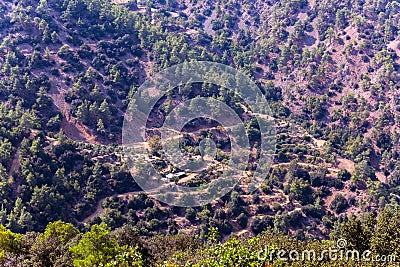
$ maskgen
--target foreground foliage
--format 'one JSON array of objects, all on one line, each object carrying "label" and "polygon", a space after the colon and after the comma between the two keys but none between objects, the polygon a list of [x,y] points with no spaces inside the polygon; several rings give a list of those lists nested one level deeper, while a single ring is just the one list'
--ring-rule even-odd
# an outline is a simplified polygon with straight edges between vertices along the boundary
[{"label": "foreground foliage", "polygon": [[[370,259],[374,259],[378,255],[394,256],[400,261],[400,210],[396,207],[382,211],[377,217],[373,214],[366,214],[361,218],[350,218],[339,226],[336,233],[330,240],[300,240],[268,229],[256,237],[233,237],[224,242],[220,242],[217,229],[211,228],[204,238],[181,234],[173,236],[155,236],[151,238],[139,237],[135,229],[127,225],[114,231],[104,224],[93,225],[88,232],[83,233],[70,224],[59,221],[49,224],[43,233],[14,234],[3,226],[0,227],[0,266],[72,266],[83,267],[114,266],[123,267],[160,266],[164,267],[183,266],[199,267],[204,266],[220,267],[225,266],[255,267],[260,266],[310,266],[388,266],[394,262],[368,262],[355,258],[339,258],[340,253],[334,254],[338,259],[326,256],[319,258],[323,251],[331,249],[356,250],[362,253],[367,250],[371,251]],[[296,250],[301,256],[302,251],[315,251],[316,259],[298,258],[285,255],[278,257],[278,250],[285,250],[288,255],[290,251]],[[339,238],[346,240],[346,244],[338,248],[336,243]]]},{"label": "foreground foliage", "polygon": [[[127,224],[137,227],[140,235],[175,234],[185,228],[182,223],[202,235],[211,227],[216,227],[224,237],[247,229],[258,235],[266,226],[287,233],[296,231],[299,238],[305,235],[327,237],[334,227],[350,214],[377,210],[400,201],[400,171],[399,44],[398,40],[400,11],[399,2],[394,0],[367,1],[351,0],[314,1],[298,0],[243,1],[231,0],[213,1],[155,0],[129,1],[86,0],[0,0],[0,202],[0,223],[15,233],[43,232],[49,222],[60,220],[88,229],[92,225],[104,222],[113,230]],[[169,66],[191,60],[205,60],[226,64],[243,72],[255,80],[264,93],[279,127],[275,162],[263,185],[249,198],[239,188],[213,206],[200,207],[195,209],[161,208],[159,204],[138,193],[138,188],[120,157],[119,143],[124,112],[137,89],[150,74]],[[194,89],[187,85],[168,95],[153,121],[160,121],[189,92],[192,98],[204,93],[223,99],[240,115],[245,115],[237,100],[205,83]],[[196,143],[189,138],[183,144],[188,152],[196,149]],[[251,137],[258,137],[257,127],[251,123],[246,127]],[[209,173],[187,185],[196,185],[214,177]],[[151,153],[158,154],[156,140],[150,140]],[[197,141],[216,132],[199,131]],[[229,138],[220,138],[220,145],[229,145]],[[168,169],[162,162],[157,162],[157,168]],[[227,160],[224,154],[218,153],[218,159]],[[132,193],[126,198],[117,196]]]}]

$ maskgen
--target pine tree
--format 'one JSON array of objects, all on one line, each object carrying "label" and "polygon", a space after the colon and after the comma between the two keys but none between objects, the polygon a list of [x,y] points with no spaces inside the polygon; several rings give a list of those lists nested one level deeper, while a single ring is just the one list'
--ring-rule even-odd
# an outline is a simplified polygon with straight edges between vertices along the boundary
[{"label": "pine tree", "polygon": [[103,134],[105,134],[105,127],[102,119],[98,119],[97,126],[96,130],[100,133]]}]

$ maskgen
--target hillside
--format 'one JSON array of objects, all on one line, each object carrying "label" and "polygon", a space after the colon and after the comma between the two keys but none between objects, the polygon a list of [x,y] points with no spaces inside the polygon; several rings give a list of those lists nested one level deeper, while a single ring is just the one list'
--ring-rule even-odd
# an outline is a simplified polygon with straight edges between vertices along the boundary
[{"label": "hillside", "polygon": [[[224,241],[232,234],[254,236],[268,228],[300,238],[325,238],[337,232],[341,224],[353,215],[360,217],[369,212],[377,214],[384,208],[398,207],[400,200],[400,115],[400,2],[387,0],[309,1],[305,0],[259,1],[209,1],[172,0],[146,1],[67,0],[15,1],[0,0],[0,201],[0,223],[14,232],[44,231],[49,222],[60,220],[71,223],[83,232],[103,222],[113,229],[130,224],[141,237],[162,234],[192,233],[204,238],[211,227],[216,227]],[[263,92],[275,119],[277,144],[273,164],[265,182],[257,191],[247,194],[245,179],[229,194],[205,206],[190,208],[168,206],[143,193],[132,177],[124,160],[121,146],[124,115],[135,92],[151,75],[167,67],[193,60],[218,62],[236,68],[254,80]],[[162,100],[150,119],[148,140],[155,164],[164,175],[172,170],[164,163],[153,138],[160,132],[157,125],[165,119],[166,113],[185,99],[208,95],[223,97],[222,89],[205,84],[196,84],[191,87],[181,88]],[[220,146],[216,167],[228,158],[229,147],[225,132],[209,121],[200,121],[185,128],[185,149],[198,156],[197,146],[206,137],[213,137]],[[203,174],[176,181],[187,186],[209,182],[216,175],[208,169]],[[234,96],[228,94],[225,99],[245,119],[251,113],[235,101]],[[250,132],[256,133],[258,128],[249,119],[246,123]],[[257,136],[250,141],[257,152]]]}]

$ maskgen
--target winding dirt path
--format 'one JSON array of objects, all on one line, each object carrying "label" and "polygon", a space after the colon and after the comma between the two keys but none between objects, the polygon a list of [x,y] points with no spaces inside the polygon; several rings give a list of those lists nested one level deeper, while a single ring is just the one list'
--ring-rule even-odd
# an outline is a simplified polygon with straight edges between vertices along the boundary
[{"label": "winding dirt path", "polygon": [[94,212],[90,215],[81,221],[81,223],[85,224],[87,223],[96,217],[101,216],[99,215],[103,214],[104,210],[102,206],[103,203],[105,199],[109,198],[107,197],[100,199],[97,204],[95,212]]},{"label": "winding dirt path", "polygon": [[104,213],[104,209],[102,206],[103,203],[107,198],[115,196],[122,199],[127,197],[130,198],[130,197],[138,195],[139,193],[143,193],[143,191],[132,191],[134,192],[129,192],[121,194],[118,194],[110,196],[105,197],[99,200],[97,204],[96,209],[93,213],[81,221],[81,223],[85,224],[92,220],[93,219],[103,214]]}]

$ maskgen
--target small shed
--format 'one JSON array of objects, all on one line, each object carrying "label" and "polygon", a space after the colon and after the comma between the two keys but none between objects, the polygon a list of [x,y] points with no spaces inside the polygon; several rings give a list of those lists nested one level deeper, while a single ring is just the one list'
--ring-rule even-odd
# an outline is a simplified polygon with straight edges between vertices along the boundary
[{"label": "small shed", "polygon": [[186,173],[184,172],[179,172],[175,174],[174,173],[175,177],[182,178],[186,176]]},{"label": "small shed", "polygon": [[166,175],[166,178],[169,179],[173,179],[174,178],[174,174],[170,173]]}]

